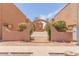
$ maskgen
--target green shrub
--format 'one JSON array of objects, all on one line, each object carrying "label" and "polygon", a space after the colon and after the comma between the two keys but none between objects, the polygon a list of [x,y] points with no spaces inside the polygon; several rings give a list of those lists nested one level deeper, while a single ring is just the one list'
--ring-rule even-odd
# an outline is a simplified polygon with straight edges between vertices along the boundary
[{"label": "green shrub", "polygon": [[22,30],[26,29],[26,23],[22,23],[18,24],[18,30],[20,31],[24,31]]},{"label": "green shrub", "polygon": [[48,33],[49,37],[49,42],[51,39],[51,29],[48,23],[47,23],[45,27],[45,29]]},{"label": "green shrub", "polygon": [[32,34],[34,30],[34,27],[32,27],[30,31],[30,34]]},{"label": "green shrub", "polygon": [[63,21],[56,21],[53,25],[56,29],[58,31],[66,31],[67,27],[66,28],[66,23]]}]

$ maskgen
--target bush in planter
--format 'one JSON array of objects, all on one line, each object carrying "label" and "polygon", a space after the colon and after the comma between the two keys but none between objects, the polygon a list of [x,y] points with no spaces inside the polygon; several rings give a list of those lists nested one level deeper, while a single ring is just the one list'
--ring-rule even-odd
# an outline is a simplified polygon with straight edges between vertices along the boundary
[{"label": "bush in planter", "polygon": [[18,30],[20,31],[24,31],[22,30],[26,29],[26,23],[22,23],[18,24]]},{"label": "bush in planter", "polygon": [[58,21],[54,22],[53,26],[55,27],[57,31],[66,31],[67,27],[66,28],[66,23],[63,21]]}]

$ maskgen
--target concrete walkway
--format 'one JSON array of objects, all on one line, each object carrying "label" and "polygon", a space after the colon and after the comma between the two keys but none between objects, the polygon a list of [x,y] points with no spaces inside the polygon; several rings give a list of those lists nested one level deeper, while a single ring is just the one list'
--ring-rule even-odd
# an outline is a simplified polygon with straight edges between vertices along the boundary
[{"label": "concrete walkway", "polygon": [[30,52],[34,53],[30,55],[35,56],[49,56],[49,53],[64,53],[66,51],[72,51],[76,53],[79,53],[79,46],[75,45],[77,43],[72,44],[71,42],[70,44],[64,43],[56,43],[58,42],[52,43],[33,43],[19,42],[0,42],[0,53],[3,52],[1,53],[6,52],[7,52],[11,55],[10,53],[13,52]]},{"label": "concrete walkway", "polygon": [[49,37],[47,32],[45,31],[43,32],[33,32],[31,36],[32,39],[35,39],[31,42],[39,42],[37,43],[42,42],[49,42]]}]

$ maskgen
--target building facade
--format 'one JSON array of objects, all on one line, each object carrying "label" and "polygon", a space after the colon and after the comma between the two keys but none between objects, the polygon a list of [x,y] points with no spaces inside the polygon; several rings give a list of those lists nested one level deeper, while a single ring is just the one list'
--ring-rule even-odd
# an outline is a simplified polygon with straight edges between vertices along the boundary
[{"label": "building facade", "polygon": [[61,11],[60,11],[56,14],[52,20],[53,22],[57,21],[61,21],[59,20],[64,21],[65,21],[69,30],[72,30],[73,26],[78,26],[79,28],[79,4],[77,3],[70,3],[66,5],[65,6]]},{"label": "building facade", "polygon": [[0,6],[0,39],[2,39],[2,29],[3,25],[9,25],[9,27],[12,27],[12,30],[17,30],[17,25],[20,23],[29,22],[28,18],[13,4],[11,3],[1,3]]}]

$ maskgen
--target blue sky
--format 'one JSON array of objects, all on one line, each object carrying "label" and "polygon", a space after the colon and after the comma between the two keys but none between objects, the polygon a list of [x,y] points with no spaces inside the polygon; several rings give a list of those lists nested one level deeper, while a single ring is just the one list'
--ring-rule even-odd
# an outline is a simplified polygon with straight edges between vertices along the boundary
[{"label": "blue sky", "polygon": [[27,16],[30,20],[34,20],[35,17],[41,16],[45,18],[49,18],[49,19],[53,17],[55,16],[53,15],[55,15],[67,4],[61,3],[16,3],[18,4],[14,4]]}]

